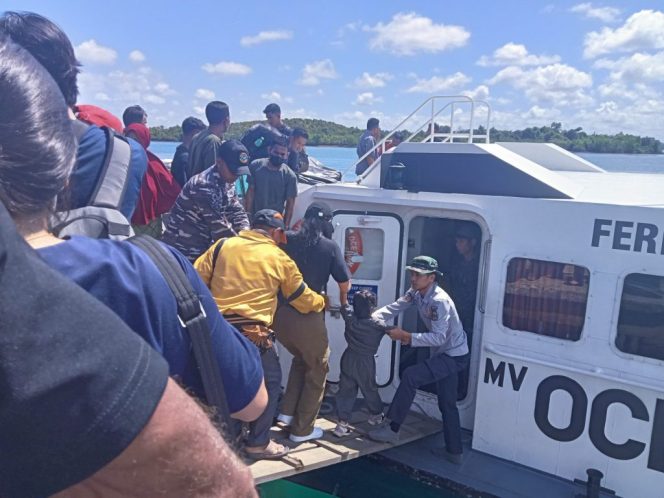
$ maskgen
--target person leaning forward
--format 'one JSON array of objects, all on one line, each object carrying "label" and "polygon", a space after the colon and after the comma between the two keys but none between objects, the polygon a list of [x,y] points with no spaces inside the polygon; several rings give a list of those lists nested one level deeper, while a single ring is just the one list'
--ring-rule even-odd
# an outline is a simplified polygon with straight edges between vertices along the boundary
[{"label": "person leaning forward", "polygon": [[438,265],[436,259],[426,256],[418,256],[405,268],[410,271],[411,288],[395,302],[379,309],[372,314],[372,318],[384,325],[389,324],[408,308],[415,306],[427,329],[427,333],[411,333],[397,328],[388,332],[391,338],[414,347],[431,347],[431,356],[427,360],[407,368],[401,376],[400,382],[387,414],[390,424],[370,432],[368,437],[380,442],[396,442],[399,438],[399,430],[407,415],[418,388],[429,383],[436,382],[439,408],[444,422],[445,458],[454,463],[461,463],[462,449],[459,413],[456,404],[458,375],[466,366],[469,360],[467,339],[454,304],[446,292],[437,285]]},{"label": "person leaning forward", "polygon": [[245,335],[260,350],[268,397],[268,406],[262,415],[251,424],[245,450],[250,457],[256,459],[273,459],[282,457],[288,452],[288,448],[269,439],[269,433],[277,408],[282,376],[278,357],[273,345],[273,333],[271,329],[279,293],[299,312],[304,314],[321,311],[325,304],[322,296],[309,289],[295,263],[277,244],[285,242],[284,222],[281,214],[273,210],[266,209],[257,212],[253,219],[252,229],[241,231],[238,236],[219,241],[205,252],[193,265],[211,290],[219,309],[227,320]]}]

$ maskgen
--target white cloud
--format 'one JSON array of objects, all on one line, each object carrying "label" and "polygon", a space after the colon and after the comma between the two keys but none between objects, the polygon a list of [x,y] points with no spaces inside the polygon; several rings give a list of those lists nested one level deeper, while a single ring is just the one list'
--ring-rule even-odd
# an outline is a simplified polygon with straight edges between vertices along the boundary
[{"label": "white cloud", "polygon": [[416,83],[405,91],[409,93],[431,93],[444,92],[459,88],[467,84],[471,81],[471,78],[460,72],[457,72],[452,75],[444,77],[439,76],[435,76],[429,79],[417,79]]},{"label": "white cloud", "polygon": [[83,63],[92,64],[113,64],[117,58],[117,53],[114,49],[100,45],[94,40],[94,39],[90,39],[82,43],[75,47],[75,52],[77,59]]},{"label": "white cloud", "polygon": [[146,102],[159,105],[159,104],[163,104],[167,101],[163,97],[155,94],[150,94],[143,96],[143,100]]},{"label": "white cloud", "polygon": [[460,26],[439,24],[435,24],[432,19],[413,13],[396,13],[390,21],[385,24],[381,22],[372,27],[368,26],[363,27],[366,31],[374,33],[368,44],[372,50],[385,51],[400,56],[406,55],[410,56],[419,53],[435,53],[464,46],[468,41],[470,34],[466,29]]},{"label": "white cloud", "polygon": [[146,59],[145,55],[140,51],[138,50],[134,50],[129,53],[129,58],[132,62],[141,63],[139,62],[144,62]]},{"label": "white cloud", "polygon": [[159,93],[159,94],[167,96],[174,95],[178,92],[172,89],[168,83],[162,81],[157,83],[156,83],[153,88],[155,92]]},{"label": "white cloud", "polygon": [[231,76],[244,76],[249,74],[253,71],[249,66],[236,62],[222,61],[217,63],[207,63],[202,66],[202,69],[206,72],[212,74],[219,74]]},{"label": "white cloud", "polygon": [[389,73],[383,72],[372,74],[367,72],[363,72],[363,74],[354,81],[354,86],[358,88],[378,88],[385,87],[388,81],[393,79],[393,75]]},{"label": "white cloud", "polygon": [[205,116],[205,108],[201,106],[195,106],[194,105],[193,110],[197,115],[202,117]]},{"label": "white cloud", "polygon": [[358,94],[353,104],[356,105],[373,105],[379,103],[384,100],[380,97],[375,96],[372,92],[364,92],[359,94]]},{"label": "white cloud", "polygon": [[467,90],[462,92],[462,94],[470,97],[475,100],[480,100],[484,101],[488,99],[489,95],[489,90],[488,86],[484,85],[480,85],[473,90]]},{"label": "white cloud", "polygon": [[336,79],[338,76],[333,63],[330,59],[325,59],[306,64],[302,71],[302,75],[299,81],[300,85],[311,86],[315,86],[320,84],[322,79]]},{"label": "white cloud", "polygon": [[620,80],[634,82],[646,81],[661,82],[664,78],[664,51],[653,54],[637,53],[630,56],[616,60],[600,59],[596,61],[593,67],[601,69],[607,69],[611,70],[611,78],[615,80]]},{"label": "white cloud", "polygon": [[527,70],[514,66],[508,66],[497,73],[488,83],[492,85],[506,83],[514,88],[523,92],[528,99],[534,102],[552,102],[558,105],[587,105],[592,103],[592,99],[586,92],[592,85],[592,79],[591,75],[564,64],[553,64]]},{"label": "white cloud", "polygon": [[276,41],[283,40],[288,40],[293,38],[293,32],[284,30],[276,30],[274,31],[262,31],[256,35],[252,36],[246,36],[242,37],[240,41],[241,45],[247,47],[260,44],[266,42]]},{"label": "white cloud", "polygon": [[201,88],[200,88],[196,90],[195,95],[196,98],[208,101],[210,101],[215,98],[215,94],[212,90]]},{"label": "white cloud", "polygon": [[476,63],[481,66],[505,66],[512,65],[519,66],[552,64],[560,61],[560,57],[556,55],[551,56],[545,55],[538,56],[529,53],[525,46],[521,44],[517,44],[510,42],[498,48],[494,51],[492,56],[482,56]]},{"label": "white cloud", "polygon": [[293,103],[293,98],[281,95],[278,91],[273,91],[269,93],[265,93],[261,94],[261,98],[267,101],[272,102],[280,102]]},{"label": "white cloud", "polygon": [[102,92],[97,92],[94,97],[95,97],[95,100],[103,102],[107,102],[111,100],[109,96],[106,93]]},{"label": "white cloud", "polygon": [[621,12],[620,9],[613,7],[595,7],[590,3],[581,3],[570,8],[570,12],[581,14],[588,18],[594,18],[606,23],[616,22],[619,18]]},{"label": "white cloud", "polygon": [[605,27],[600,32],[591,32],[586,35],[584,42],[584,57],[591,58],[614,52],[628,52],[640,50],[664,49],[664,12],[648,10],[642,10],[629,17],[623,25],[615,29]]}]

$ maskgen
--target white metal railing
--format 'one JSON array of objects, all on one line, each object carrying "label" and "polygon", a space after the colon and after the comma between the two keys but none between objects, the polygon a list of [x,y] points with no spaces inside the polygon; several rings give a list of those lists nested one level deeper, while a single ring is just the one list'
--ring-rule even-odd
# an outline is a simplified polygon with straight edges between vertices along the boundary
[{"label": "white metal railing", "polygon": [[[382,150],[387,141],[400,129],[408,128],[408,124],[414,120],[419,112],[429,104],[431,105],[431,111],[423,123],[415,126],[415,130],[403,142],[410,142],[425,129],[427,130],[421,142],[466,143],[472,143],[479,141],[490,142],[489,132],[490,128],[491,108],[487,102],[473,99],[467,96],[460,95],[458,96],[433,96],[427,99],[398,124],[395,128],[344,172],[344,174],[351,170],[355,171],[355,167],[377,150]],[[454,120],[456,111],[462,105],[469,106],[470,110],[468,118],[468,131],[454,129]],[[485,133],[477,134],[474,129],[476,107],[486,107]],[[448,108],[450,113],[449,126],[449,132],[436,132],[436,119]],[[380,159],[379,157],[362,175],[358,176],[356,182],[360,183],[363,178],[376,167]]]}]

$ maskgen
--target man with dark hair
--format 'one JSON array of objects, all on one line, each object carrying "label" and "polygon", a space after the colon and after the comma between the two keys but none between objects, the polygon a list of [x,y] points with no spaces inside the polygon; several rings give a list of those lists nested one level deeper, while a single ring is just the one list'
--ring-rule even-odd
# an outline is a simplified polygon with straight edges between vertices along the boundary
[{"label": "man with dark hair", "polygon": [[[367,122],[367,128],[360,138],[356,151],[358,158],[361,158],[375,147],[381,136],[381,131],[379,125],[379,120],[376,118],[370,118]],[[378,157],[378,151],[374,149],[371,153],[356,165],[356,175],[362,175],[375,161]]]},{"label": "man with dark hair", "polygon": [[[64,32],[54,23],[40,15],[28,12],[5,12],[0,18],[0,34],[4,34],[31,54],[50,74],[60,89],[71,112],[71,119],[76,120],[74,110],[78,96],[77,76],[80,71],[80,64],[76,59],[73,47]],[[66,208],[71,210],[90,205],[97,188],[97,182],[101,175],[107,148],[107,138],[105,132],[99,127],[75,120],[74,127],[79,140],[77,162],[70,177]],[[127,179],[120,205],[118,209],[127,219],[131,218],[138,202],[142,181],[147,169],[147,155],[139,143],[129,139],[130,157]]]},{"label": "man with dark hair", "polygon": [[139,105],[133,105],[125,109],[123,113],[122,118],[125,128],[132,124],[137,123],[147,125],[147,112]]},{"label": "man with dark hair", "polygon": [[162,240],[182,252],[192,263],[216,241],[222,238],[233,236],[241,231],[249,228],[249,221],[245,210],[235,192],[234,184],[238,176],[249,173],[249,157],[246,149],[239,141],[230,140],[216,146],[216,162],[202,173],[190,179],[185,185],[171,210]]},{"label": "man with dark hair", "polygon": [[281,110],[279,105],[275,103],[270,103],[264,108],[263,113],[266,115],[267,123],[269,126],[275,129],[280,133],[287,136],[290,136],[292,132],[292,129],[284,123],[281,118]]},{"label": "man with dark hair", "polygon": [[186,170],[189,160],[189,149],[195,135],[206,128],[205,124],[199,119],[191,116],[184,119],[181,126],[182,130],[182,143],[176,149],[171,165],[171,174],[182,188],[186,182]]},{"label": "man with dark hair", "polygon": [[202,131],[195,136],[191,143],[189,161],[186,178],[187,182],[192,177],[202,172],[215,164],[216,158],[215,152],[217,146],[223,142],[223,136],[231,126],[229,106],[225,103],[220,101],[213,101],[208,103],[205,109],[206,118],[209,124],[208,128]]},{"label": "man with dark hair", "polygon": [[251,423],[245,451],[253,459],[273,459],[283,457],[288,451],[288,447],[270,440],[269,434],[276,411],[281,387],[281,370],[278,357],[273,345],[274,334],[271,329],[279,294],[304,316],[321,312],[324,307],[324,298],[307,287],[296,265],[277,244],[285,242],[285,229],[282,215],[275,210],[265,209],[255,213],[251,230],[244,230],[236,237],[218,242],[204,253],[195,263],[195,267],[210,289],[223,316],[249,339],[260,350],[268,397],[268,405],[264,412],[255,422]]},{"label": "man with dark hair", "polygon": [[368,437],[380,442],[396,442],[399,438],[399,430],[407,415],[419,387],[434,382],[437,388],[438,402],[444,424],[445,458],[453,463],[460,464],[462,459],[461,429],[457,401],[458,373],[465,369],[469,360],[467,338],[454,304],[446,292],[436,284],[436,279],[440,274],[437,261],[429,256],[416,256],[406,268],[410,273],[410,289],[397,301],[374,312],[371,317],[383,325],[389,325],[408,308],[415,306],[427,329],[426,333],[411,333],[397,328],[388,332],[391,338],[412,347],[431,347],[431,356],[425,361],[406,368],[401,376],[400,383],[387,413],[390,424],[370,432]]},{"label": "man with dark hair", "polygon": [[285,164],[288,157],[287,140],[283,137],[277,137],[268,148],[269,157],[252,161],[250,168],[251,174],[248,178],[249,187],[245,199],[245,207],[249,213],[253,214],[264,209],[271,209],[283,214],[285,226],[288,230],[291,221],[295,199],[297,195],[297,178],[294,172]]},{"label": "man with dark hair", "polygon": [[[294,356],[278,419],[291,427],[290,440],[298,443],[322,437],[323,429],[314,425],[323,399],[327,374],[329,370],[329,343],[324,318],[324,312],[303,315],[287,303],[282,303],[275,314],[274,327],[278,340]],[[288,240],[284,250],[296,263],[307,285],[316,292],[323,293],[331,276],[338,283],[340,304],[347,305],[347,295],[350,285],[350,276],[340,247],[331,239],[334,229],[332,222],[333,214],[328,206],[314,202],[306,210],[302,226],[298,232],[288,232]]]},{"label": "man with dark hair", "polygon": [[293,128],[293,129],[289,139],[289,150],[288,165],[295,173],[299,173],[307,171],[309,166],[309,159],[304,149],[309,138],[309,136],[306,130],[299,127]]},{"label": "man with dark hair", "polygon": [[0,394],[3,406],[0,415],[3,437],[0,465],[0,495],[9,498],[47,496],[162,496],[167,498],[217,496],[256,496],[250,472],[233,453],[199,406],[169,377],[168,366],[164,359],[121,321],[116,315],[78,286],[50,268],[21,239],[5,209],[0,202],[0,362],[3,378]]}]

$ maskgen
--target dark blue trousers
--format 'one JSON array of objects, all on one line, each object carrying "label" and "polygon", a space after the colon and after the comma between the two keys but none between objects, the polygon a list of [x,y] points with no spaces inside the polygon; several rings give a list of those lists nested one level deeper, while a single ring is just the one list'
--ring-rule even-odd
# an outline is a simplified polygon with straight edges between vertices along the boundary
[{"label": "dark blue trousers", "polygon": [[387,416],[392,422],[400,425],[404,422],[417,391],[418,387],[435,382],[437,387],[438,403],[444,423],[443,432],[447,451],[456,454],[462,453],[461,432],[459,413],[456,403],[457,399],[458,373],[465,368],[469,360],[469,355],[451,357],[445,354],[438,354],[421,363],[409,367],[403,372],[400,383],[388,411]]},{"label": "dark blue trousers", "polygon": [[273,420],[276,415],[281,387],[282,374],[279,359],[273,347],[270,348],[261,353],[261,361],[264,373],[264,377],[266,388],[268,395],[268,403],[266,408],[262,415],[255,421],[249,424],[249,435],[247,436],[246,445],[250,447],[264,446],[269,443],[270,430],[273,424]]}]

